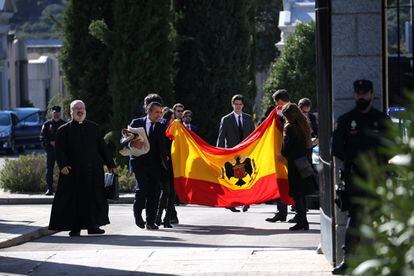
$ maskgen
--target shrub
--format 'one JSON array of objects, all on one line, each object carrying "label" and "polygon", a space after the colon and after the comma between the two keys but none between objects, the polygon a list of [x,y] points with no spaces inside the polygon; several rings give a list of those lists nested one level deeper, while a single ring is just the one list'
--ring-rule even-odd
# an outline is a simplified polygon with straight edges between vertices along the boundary
[{"label": "shrub", "polygon": [[[400,135],[397,127],[390,127],[390,133],[387,147],[383,149],[384,153],[389,156],[394,156],[402,154],[408,157],[405,162],[390,164],[380,164],[373,159],[366,156],[362,163],[369,179],[359,180],[359,184],[376,196],[364,201],[365,210],[361,210],[364,219],[360,229],[361,242],[356,249],[355,255],[351,259],[349,272],[353,275],[414,275],[414,191],[413,187],[414,181],[414,149],[413,144],[414,122],[414,112],[409,110],[405,116],[406,122],[411,122],[408,126],[408,136]],[[414,103],[413,98],[410,105]]]},{"label": "shrub", "polygon": [[[32,154],[30,155],[25,155],[13,160],[7,159],[4,168],[0,172],[0,186],[7,191],[14,192],[38,192],[46,190],[46,154]],[[57,170],[55,173],[55,179],[57,179]]]}]

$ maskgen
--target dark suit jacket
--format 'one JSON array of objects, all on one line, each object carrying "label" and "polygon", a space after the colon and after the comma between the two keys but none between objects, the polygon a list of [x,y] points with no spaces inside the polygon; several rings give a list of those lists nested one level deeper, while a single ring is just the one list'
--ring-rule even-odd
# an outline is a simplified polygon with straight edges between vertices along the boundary
[{"label": "dark suit jacket", "polygon": [[[166,137],[165,133],[166,127],[165,123],[163,122],[157,122],[154,126],[154,132],[152,136],[148,138],[150,145],[150,149],[148,153],[138,157],[130,156],[130,163],[134,168],[143,167],[149,167],[153,169],[167,169],[167,156]],[[135,119],[131,121],[130,125],[132,128],[143,127],[146,132],[146,124],[147,116]]]},{"label": "dark suit jacket", "polygon": [[[222,117],[220,125],[219,134],[217,141],[217,147],[227,148],[231,148],[239,144],[241,141],[239,137],[239,131],[235,116],[233,112]],[[251,115],[242,112],[243,137],[243,140],[254,131],[255,127]]]}]

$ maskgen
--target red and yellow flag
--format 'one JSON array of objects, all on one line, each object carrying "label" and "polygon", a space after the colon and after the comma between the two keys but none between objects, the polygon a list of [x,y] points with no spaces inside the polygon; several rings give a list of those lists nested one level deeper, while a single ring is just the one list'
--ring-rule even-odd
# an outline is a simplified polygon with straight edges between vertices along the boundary
[{"label": "red and yellow flag", "polygon": [[288,195],[287,169],[285,164],[276,161],[275,157],[280,154],[282,142],[282,128],[275,109],[263,123],[240,144],[230,149],[219,148],[211,146],[177,120],[171,124],[167,131],[167,135],[173,140],[171,153],[173,166],[175,191],[181,202],[186,203],[211,206],[228,207],[261,203],[276,198],[281,198],[282,202],[292,204],[293,200]]}]

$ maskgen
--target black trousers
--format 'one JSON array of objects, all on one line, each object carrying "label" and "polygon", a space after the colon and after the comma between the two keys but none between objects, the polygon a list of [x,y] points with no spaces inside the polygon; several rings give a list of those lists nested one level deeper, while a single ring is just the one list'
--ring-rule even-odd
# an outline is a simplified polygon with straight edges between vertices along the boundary
[{"label": "black trousers", "polygon": [[276,198],[276,203],[278,212],[281,216],[286,217],[287,215],[287,205],[283,203],[282,203],[280,198],[278,198],[277,200]]},{"label": "black trousers", "polygon": [[160,218],[164,209],[166,210],[166,213],[164,218],[164,222],[170,222],[170,221],[174,214],[175,212],[175,217],[177,216],[174,205],[175,197],[174,185],[172,177],[171,178],[165,179],[161,182],[161,194],[159,199],[158,210],[158,215]]},{"label": "black trousers", "polygon": [[155,222],[158,202],[160,191],[160,172],[161,168],[151,167],[150,166],[146,167],[142,166],[142,167],[133,166],[132,169],[134,173],[136,180],[136,188],[134,204],[133,203],[134,216],[141,215],[143,209],[146,209],[146,220],[147,224],[154,224]]},{"label": "black trousers", "polygon": [[53,191],[53,173],[55,165],[56,160],[56,156],[54,148],[48,148],[50,149],[46,149],[46,173],[46,177],[47,189]]},{"label": "black trousers", "polygon": [[307,209],[306,202],[306,196],[302,195],[304,196],[295,196],[293,197],[295,204],[297,220],[298,220],[298,223],[302,223],[307,222],[306,213]]}]

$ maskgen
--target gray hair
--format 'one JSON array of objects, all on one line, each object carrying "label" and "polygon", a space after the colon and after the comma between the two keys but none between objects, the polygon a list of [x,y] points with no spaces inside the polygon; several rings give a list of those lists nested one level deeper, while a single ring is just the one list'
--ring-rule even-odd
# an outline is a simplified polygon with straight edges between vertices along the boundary
[{"label": "gray hair", "polygon": [[84,104],[82,105],[85,106],[85,103],[81,100],[77,100],[79,99],[72,101],[70,104],[70,110],[71,114],[73,112],[73,108],[76,104],[80,103]]}]

